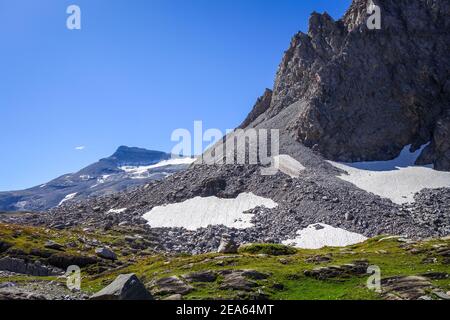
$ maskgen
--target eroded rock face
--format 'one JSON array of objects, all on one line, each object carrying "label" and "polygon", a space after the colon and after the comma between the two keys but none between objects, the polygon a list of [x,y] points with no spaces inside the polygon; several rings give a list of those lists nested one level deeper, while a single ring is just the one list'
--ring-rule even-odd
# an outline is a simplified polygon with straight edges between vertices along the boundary
[{"label": "eroded rock face", "polygon": [[[335,21],[327,14],[312,13],[308,35],[301,32],[294,36],[277,73],[270,105],[265,112],[266,119],[270,119],[292,104],[301,100],[305,102],[298,114],[294,114],[286,129],[293,133],[297,140],[328,158],[339,161],[362,161],[387,160],[395,158],[406,145],[412,145],[413,151],[426,143],[431,142],[421,158],[421,163],[433,163],[437,169],[450,170],[449,128],[450,124],[450,85],[449,81],[450,3],[445,0],[410,0],[406,1],[390,0],[373,0],[381,9],[381,30],[369,30],[366,24],[369,0],[355,0],[341,21]],[[253,113],[258,113],[259,108],[254,108]]]},{"label": "eroded rock face", "polygon": [[33,262],[28,262],[22,259],[7,256],[0,259],[0,270],[13,272],[16,273],[25,274],[35,276],[50,276],[59,274],[62,271],[43,265],[39,261]]}]

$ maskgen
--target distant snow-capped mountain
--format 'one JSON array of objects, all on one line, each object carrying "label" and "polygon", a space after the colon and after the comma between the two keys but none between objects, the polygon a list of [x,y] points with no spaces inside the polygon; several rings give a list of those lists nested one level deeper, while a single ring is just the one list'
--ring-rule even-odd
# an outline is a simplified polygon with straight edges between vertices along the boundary
[{"label": "distant snow-capped mountain", "polygon": [[69,200],[82,199],[93,196],[99,196],[126,190],[128,188],[144,184],[150,181],[162,179],[174,173],[186,169],[194,160],[190,158],[173,158],[171,154],[158,151],[148,150],[140,148],[120,146],[114,154],[88,166],[75,173],[66,174],[41,185],[24,190],[16,191],[0,192],[0,211],[41,211],[58,206]]}]

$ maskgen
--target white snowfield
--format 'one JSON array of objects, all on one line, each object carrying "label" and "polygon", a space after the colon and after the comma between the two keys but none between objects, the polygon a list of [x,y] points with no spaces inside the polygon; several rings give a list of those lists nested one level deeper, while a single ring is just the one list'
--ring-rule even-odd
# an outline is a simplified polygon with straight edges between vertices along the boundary
[{"label": "white snowfield", "polygon": [[223,225],[232,228],[243,229],[253,227],[251,221],[253,214],[243,212],[261,206],[268,208],[274,208],[279,205],[270,199],[257,196],[251,193],[241,193],[236,199],[222,199],[214,196],[204,198],[200,197],[192,198],[181,203],[177,203],[155,207],[149,212],[143,215],[143,218],[147,220],[149,225],[154,228],[161,227],[169,228],[174,227],[184,228],[188,230],[195,230],[206,227],[210,225]]},{"label": "white snowfield", "polygon": [[351,163],[340,163],[329,161],[333,166],[348,172],[338,177],[341,179],[349,182],[361,189],[391,200],[393,202],[399,204],[410,203],[414,202],[414,195],[422,190],[426,188],[430,189],[446,187],[450,187],[450,172],[437,171],[428,166],[416,166],[413,164],[425,146],[413,153],[409,151],[410,146],[406,146],[398,158],[390,161],[382,161]]},{"label": "white snowfield", "polygon": [[148,177],[148,170],[167,166],[172,165],[187,165],[192,164],[196,159],[194,158],[187,157],[183,158],[175,158],[167,160],[161,161],[155,164],[146,166],[123,166],[118,168],[124,171],[129,174],[130,174],[133,179],[144,179]]},{"label": "white snowfield", "polygon": [[343,229],[337,228],[324,224],[313,224],[304,229],[298,231],[296,238],[283,241],[283,244],[305,249],[319,249],[326,246],[333,247],[343,247],[363,242],[368,239],[363,235],[347,231]]},{"label": "white snowfield", "polygon": [[275,163],[278,164],[278,168],[279,170],[292,178],[298,178],[300,174],[301,171],[305,170],[305,168],[300,162],[288,155],[277,155],[279,156],[274,156]]},{"label": "white snowfield", "polygon": [[77,195],[77,193],[74,193],[66,195],[64,199],[62,199],[58,205],[59,206],[63,204],[63,203],[72,199]]}]

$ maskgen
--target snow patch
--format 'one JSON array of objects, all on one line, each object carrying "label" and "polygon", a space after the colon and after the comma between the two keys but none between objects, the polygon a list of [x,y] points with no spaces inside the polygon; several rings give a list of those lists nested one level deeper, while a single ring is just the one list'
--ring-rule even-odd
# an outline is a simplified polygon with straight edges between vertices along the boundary
[{"label": "snow patch", "polygon": [[187,200],[181,203],[177,203],[155,207],[149,212],[143,215],[143,218],[147,220],[149,225],[154,228],[161,227],[169,228],[174,227],[184,228],[190,230],[195,230],[206,227],[210,225],[223,225],[232,228],[242,229],[249,228],[253,226],[251,222],[253,215],[245,212],[260,206],[271,208],[278,206],[273,200],[257,196],[251,193],[240,193],[236,199],[222,199],[214,196],[204,198],[198,197]]},{"label": "snow patch", "polygon": [[391,200],[393,202],[399,204],[410,203],[414,202],[414,195],[422,190],[426,188],[432,189],[446,187],[450,187],[450,172],[437,171],[428,166],[415,166],[414,163],[425,146],[415,152],[410,152],[410,146],[405,147],[400,156],[393,160],[387,161],[362,162],[352,163],[342,163],[327,161],[332,165],[348,173],[338,177],[341,179],[349,182],[361,189]]},{"label": "snow patch", "polygon": [[305,249],[319,249],[326,246],[333,247],[343,247],[363,242],[367,240],[365,236],[356,233],[350,232],[340,228],[336,228],[325,224],[313,224],[304,229],[298,231],[296,238],[284,241],[282,244],[296,246],[294,247]]},{"label": "snow patch", "polygon": [[197,159],[188,157],[186,158],[175,158],[167,160],[162,161],[152,165],[144,166],[123,166],[118,168],[123,171],[124,171],[130,175],[134,179],[144,179],[149,177],[148,172],[149,170],[162,167],[173,165],[189,165],[193,163]]},{"label": "snow patch", "polygon": [[305,170],[305,168],[300,162],[288,155],[279,155],[274,157],[275,163],[279,165],[278,166],[279,170],[292,178],[298,178],[300,174],[301,171]]},{"label": "snow patch", "polygon": [[59,206],[63,204],[65,202],[73,199],[77,194],[78,193],[74,193],[66,195],[64,199],[62,199],[58,205]]},{"label": "snow patch", "polygon": [[102,184],[106,182],[111,175],[102,175],[101,177],[97,178],[97,182],[98,184]]},{"label": "snow patch", "polygon": [[27,205],[27,201],[20,201],[18,202],[14,205],[17,210],[24,210],[26,205]]}]

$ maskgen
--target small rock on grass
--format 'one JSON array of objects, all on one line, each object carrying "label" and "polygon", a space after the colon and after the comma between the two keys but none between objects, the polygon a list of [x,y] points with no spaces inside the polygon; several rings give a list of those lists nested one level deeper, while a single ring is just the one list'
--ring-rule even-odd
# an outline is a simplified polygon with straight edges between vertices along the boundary
[{"label": "small rock on grass", "polygon": [[107,248],[99,248],[95,249],[95,252],[99,257],[110,260],[115,260],[117,259],[117,255],[111,250]]},{"label": "small rock on grass", "polygon": [[44,246],[45,248],[55,250],[62,251],[64,250],[64,246],[58,243],[51,240],[50,240],[46,242]]}]

